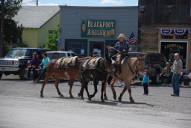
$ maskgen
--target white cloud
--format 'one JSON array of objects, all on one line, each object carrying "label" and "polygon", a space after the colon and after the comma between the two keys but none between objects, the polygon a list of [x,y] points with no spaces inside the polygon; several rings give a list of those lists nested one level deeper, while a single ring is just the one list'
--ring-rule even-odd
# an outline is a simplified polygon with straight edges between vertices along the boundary
[{"label": "white cloud", "polygon": [[55,6],[60,4],[52,3],[40,3],[39,1],[39,5],[42,6]]},{"label": "white cloud", "polygon": [[120,5],[126,3],[122,0],[101,0],[100,3],[103,4],[107,4]]},{"label": "white cloud", "polygon": [[[25,6],[35,6],[36,4],[36,0],[23,0],[22,4]],[[55,6],[59,4],[53,3],[43,3],[39,2],[39,6]]]},{"label": "white cloud", "polygon": [[23,0],[22,4],[25,5],[31,5],[29,6],[34,5],[35,5],[36,1],[37,0]]}]

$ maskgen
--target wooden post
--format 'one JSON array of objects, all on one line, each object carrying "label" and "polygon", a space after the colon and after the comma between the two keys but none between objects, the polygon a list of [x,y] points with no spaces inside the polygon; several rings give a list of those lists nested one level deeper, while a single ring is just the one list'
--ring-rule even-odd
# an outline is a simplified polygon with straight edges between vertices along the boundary
[{"label": "wooden post", "polygon": [[36,6],[38,6],[38,0],[36,0]]},{"label": "wooden post", "polygon": [[1,0],[1,7],[2,5],[0,16],[0,58],[3,54],[3,50],[4,38],[4,6],[5,0]]}]

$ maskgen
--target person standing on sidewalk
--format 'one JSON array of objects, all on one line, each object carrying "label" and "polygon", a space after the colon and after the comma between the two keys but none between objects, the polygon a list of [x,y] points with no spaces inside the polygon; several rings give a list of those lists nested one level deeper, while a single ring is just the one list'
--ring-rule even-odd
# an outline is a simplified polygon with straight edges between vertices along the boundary
[{"label": "person standing on sidewalk", "polygon": [[172,80],[173,94],[170,95],[173,96],[179,96],[179,92],[180,92],[179,88],[180,84],[181,73],[183,69],[183,64],[181,59],[180,58],[179,53],[175,53],[174,56],[174,61],[172,67],[173,77],[172,75]]},{"label": "person standing on sidewalk", "polygon": [[144,91],[144,95],[148,95],[149,91],[148,89],[149,83],[149,78],[148,71],[146,69],[144,72],[142,83]]}]

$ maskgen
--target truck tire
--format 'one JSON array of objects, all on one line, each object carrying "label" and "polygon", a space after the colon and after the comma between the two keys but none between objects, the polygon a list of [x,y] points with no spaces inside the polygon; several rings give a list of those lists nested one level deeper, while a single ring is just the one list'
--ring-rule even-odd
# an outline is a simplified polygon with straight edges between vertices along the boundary
[{"label": "truck tire", "polygon": [[0,81],[1,79],[3,74],[1,72],[0,75]]},{"label": "truck tire", "polygon": [[19,76],[21,80],[26,80],[27,78],[27,74],[26,76],[27,72],[25,69],[22,69],[20,72]]}]

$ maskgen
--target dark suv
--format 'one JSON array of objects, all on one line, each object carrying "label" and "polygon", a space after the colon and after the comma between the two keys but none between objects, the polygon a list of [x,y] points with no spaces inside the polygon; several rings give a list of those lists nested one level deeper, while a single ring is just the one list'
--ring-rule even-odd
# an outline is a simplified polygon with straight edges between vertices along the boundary
[{"label": "dark suv", "polygon": [[9,50],[7,54],[6,54],[4,58],[0,58],[0,80],[3,74],[7,75],[12,74],[19,75],[21,79],[26,79],[27,75],[26,74],[26,69],[28,61],[30,61],[32,58],[32,53],[37,52],[35,53],[41,54],[45,52],[46,52],[46,50],[39,48],[13,48]]},{"label": "dark suv", "polygon": [[159,53],[151,53],[135,52],[130,52],[128,53],[130,57],[141,56],[145,56],[145,68],[148,69],[151,82],[152,83],[156,84],[160,82],[159,78],[160,76],[160,74],[162,70],[162,68],[164,68],[166,61],[165,57]]}]

